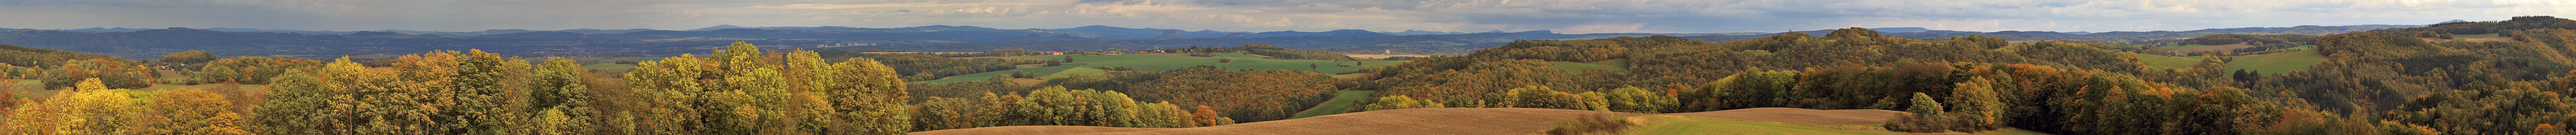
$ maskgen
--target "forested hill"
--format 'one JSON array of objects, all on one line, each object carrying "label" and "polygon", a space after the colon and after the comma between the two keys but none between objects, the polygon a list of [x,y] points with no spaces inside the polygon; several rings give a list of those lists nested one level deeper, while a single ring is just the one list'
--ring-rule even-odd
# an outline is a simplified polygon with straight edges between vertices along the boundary
[{"label": "forested hill", "polygon": [[[1820,37],[1790,34],[1714,43],[1662,36],[1559,41],[1547,40],[1520,41],[1467,56],[1425,58],[1384,70],[1358,88],[1382,90],[1379,104],[1395,108],[1414,106],[1603,109],[1626,112],[1689,112],[1764,107],[1909,110],[1924,119],[1890,124],[1891,130],[1968,131],[2007,127],[2068,134],[2418,134],[2523,134],[2568,132],[2563,125],[2576,124],[2568,106],[2576,81],[2568,77],[2576,46],[2576,21],[2544,16],[2532,16],[2503,21],[2451,23],[2433,26],[2330,35],[2313,39],[2326,61],[2311,68],[2283,73],[2248,73],[2220,67],[2238,57],[2203,56],[2191,66],[2179,68],[2142,67],[2136,48],[2097,44],[2045,42],[2012,45],[1988,37],[1970,36],[1944,42],[1887,37],[1868,29],[1841,29]],[[1627,61],[1627,72],[1605,70],[1561,72],[1550,62]],[[2502,36],[2493,38],[2454,37],[2486,34]],[[1595,99],[1603,102],[1557,103]]]}]

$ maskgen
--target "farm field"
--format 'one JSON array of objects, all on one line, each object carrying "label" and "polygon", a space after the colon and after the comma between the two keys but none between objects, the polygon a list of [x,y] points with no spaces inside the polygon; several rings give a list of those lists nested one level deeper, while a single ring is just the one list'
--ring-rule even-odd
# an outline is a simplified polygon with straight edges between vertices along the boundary
[{"label": "farm field", "polygon": [[1307,110],[1296,113],[1291,119],[1328,115],[1337,114],[1341,114],[1359,106],[1356,101],[1365,99],[1378,92],[1376,91],[1352,90],[1341,90],[1336,93],[1335,97]]},{"label": "farm field", "polygon": [[1627,64],[1625,59],[1621,59],[1619,60],[1614,60],[1586,63],[1574,62],[1556,61],[1548,62],[1551,64],[1561,69],[1565,70],[1565,72],[1571,74],[1593,69],[1607,69],[1616,72],[1627,72]]},{"label": "farm field", "polygon": [[2222,65],[2228,68],[2226,71],[2231,71],[2242,69],[2249,71],[2258,71],[2262,73],[2275,74],[2293,70],[2302,70],[2307,69],[2322,62],[2325,58],[2315,50],[2304,50],[2300,51],[2257,55],[2235,56],[2235,60]]},{"label": "farm field", "polygon": [[1358,65],[1347,67],[1337,67],[1339,66],[1324,68],[1325,69],[1313,70],[1316,72],[1328,74],[1333,74],[1347,72],[1372,67],[1382,67],[1398,65],[1412,60],[1396,60],[1394,61],[1363,61],[1356,63],[1360,65]]},{"label": "farm field", "polygon": [[1069,77],[1075,75],[1097,75],[1106,74],[1107,70],[1090,67],[1075,67],[1066,69],[1056,73],[1038,77],[1040,78],[1045,79],[1053,79]]},{"label": "farm field", "polygon": [[2171,69],[2179,69],[2188,68],[2199,63],[2200,59],[2189,57],[2179,57],[2159,55],[2151,55],[2137,54],[2138,59],[2144,64],[2151,67]]},{"label": "farm field", "polygon": [[1026,71],[1035,74],[1050,75],[1054,74],[1078,67],[1081,67],[1088,64],[1082,63],[1069,63],[1058,66],[1031,68],[1027,68],[1007,70],[953,76],[941,79],[925,81],[920,82],[924,82],[940,83],[947,82],[975,81],[990,80],[994,75],[1003,74],[1007,74],[1018,71]]}]

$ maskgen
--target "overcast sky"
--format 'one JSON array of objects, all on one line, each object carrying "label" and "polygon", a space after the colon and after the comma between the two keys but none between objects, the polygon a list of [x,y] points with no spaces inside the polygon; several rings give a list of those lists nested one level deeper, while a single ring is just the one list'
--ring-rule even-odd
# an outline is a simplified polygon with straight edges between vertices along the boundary
[{"label": "overcast sky", "polygon": [[1324,31],[1340,29],[1383,31],[1424,30],[1461,32],[1551,30],[1561,33],[1687,33],[1800,31],[1849,27],[1925,27],[1940,30],[1985,31],[2176,31],[2215,28],[2361,25],[2366,24],[2427,24],[2456,19],[2476,21],[2503,20],[2513,16],[2576,14],[2576,3],[2565,0],[0,0],[0,28],[69,29],[100,27],[156,28],[173,27],[207,28],[211,27],[350,31],[391,29],[447,31],[478,31],[488,29],[560,30],[581,28],[686,30],[717,25],[763,26],[839,26],[881,28],[933,25],[961,25],[1009,29],[1073,27],[1095,25],[1141,28],[1234,31]]}]

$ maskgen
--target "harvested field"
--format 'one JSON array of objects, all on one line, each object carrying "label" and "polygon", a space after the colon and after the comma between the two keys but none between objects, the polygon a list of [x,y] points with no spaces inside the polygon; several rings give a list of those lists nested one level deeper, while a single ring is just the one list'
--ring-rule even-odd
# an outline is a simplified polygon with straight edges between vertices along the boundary
[{"label": "harvested field", "polygon": [[[1290,134],[1298,135],[1309,134],[1523,134],[1554,128],[1556,123],[1583,115],[1605,113],[1619,117],[1659,115],[1710,117],[1808,124],[1880,124],[1892,116],[1910,114],[1902,111],[1874,110],[1820,110],[1789,108],[1759,108],[1690,113],[1650,114],[1531,108],[1415,108],[1359,112],[1294,119],[1206,127],[1167,129],[1129,128],[1132,132],[1089,133],[1094,134]],[[914,134],[978,133],[991,134],[1011,134],[1027,128],[1021,127],[989,127],[979,128],[918,132]],[[1087,132],[1101,129],[1077,128],[1067,132]]]},{"label": "harvested field", "polygon": [[1426,57],[1437,56],[1435,55],[1345,55],[1347,56],[1358,59],[1378,59],[1383,58],[1400,56],[1411,57]]},{"label": "harvested field", "polygon": [[980,53],[984,53],[982,52],[859,52],[861,53],[872,54],[876,54],[897,53],[924,53],[943,54],[965,54]]},{"label": "harvested field", "polygon": [[2222,52],[2235,50],[2238,49],[2258,47],[2252,45],[2239,43],[2241,44],[2214,45],[2210,46],[2191,47],[2193,48],[2172,50],[2177,53],[2189,53],[2209,51],[2222,51]]},{"label": "harvested field", "polygon": [[1074,134],[1097,133],[1126,132],[1171,129],[1177,128],[1134,128],[1112,127],[1086,126],[1003,126],[1001,127],[992,127],[961,129],[937,130],[931,131],[915,132],[909,133],[913,135],[1053,135]]}]

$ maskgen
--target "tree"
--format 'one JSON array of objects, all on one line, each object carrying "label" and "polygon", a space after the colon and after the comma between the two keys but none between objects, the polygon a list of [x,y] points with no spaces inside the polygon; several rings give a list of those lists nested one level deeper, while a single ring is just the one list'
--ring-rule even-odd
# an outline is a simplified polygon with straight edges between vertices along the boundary
[{"label": "tree", "polygon": [[336,115],[339,110],[332,108],[328,101],[331,96],[340,95],[332,85],[322,80],[300,72],[290,72],[272,81],[266,102],[254,109],[254,118],[262,134],[315,134],[338,133],[347,128],[340,127],[338,123],[342,123],[343,116]]},{"label": "tree", "polygon": [[1960,131],[1979,131],[1988,130],[2000,125],[2000,117],[2005,116],[2003,111],[2004,105],[1997,96],[1993,79],[1975,78],[1963,83],[1958,83],[1948,98],[1951,102],[1948,106],[1952,109],[1950,113],[1957,116],[1955,120]]},{"label": "tree", "polygon": [[164,91],[150,99],[150,103],[142,113],[147,116],[140,119],[144,121],[142,125],[131,125],[137,129],[135,134],[247,134],[246,130],[239,128],[240,123],[236,123],[240,116],[229,108],[233,105],[222,96],[204,90],[184,88]]},{"label": "tree", "polygon": [[167,55],[161,56],[159,61],[180,64],[202,64],[209,61],[215,60],[217,57],[208,52],[199,50],[191,50],[182,52],[172,53]]},{"label": "tree", "polygon": [[585,84],[584,69],[578,64],[573,63],[571,59],[559,58],[549,58],[543,65],[539,65],[535,71],[537,76],[528,82],[531,89],[530,95],[535,100],[527,110],[548,110],[547,115],[560,115],[558,116],[546,116],[569,121],[561,123],[551,123],[563,132],[587,131],[593,128],[591,124],[597,122],[590,101],[592,96]]}]

